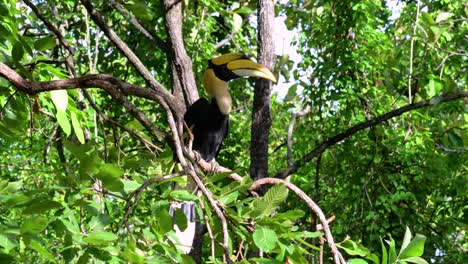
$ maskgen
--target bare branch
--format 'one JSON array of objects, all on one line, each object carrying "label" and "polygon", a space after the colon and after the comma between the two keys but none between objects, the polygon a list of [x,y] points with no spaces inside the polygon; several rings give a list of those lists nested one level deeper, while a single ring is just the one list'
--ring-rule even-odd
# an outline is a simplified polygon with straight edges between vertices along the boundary
[{"label": "bare branch", "polygon": [[60,32],[59,29],[54,26],[51,22],[44,18],[43,14],[42,13],[31,1],[27,0],[23,0],[24,3],[29,6],[40,20],[46,25],[48,29],[52,31],[52,32],[58,39],[61,45],[65,47],[70,54],[73,54],[73,49],[69,44],[64,38]]},{"label": "bare branch", "polygon": [[310,152],[294,162],[293,164],[275,174],[275,178],[284,178],[294,173],[302,166],[321,153],[325,150],[341,141],[346,139],[358,132],[367,128],[374,126],[390,119],[401,115],[407,112],[425,107],[437,105],[438,103],[442,103],[468,97],[468,91],[456,91],[458,92],[449,93],[434,97],[428,100],[423,101],[407,105],[374,118],[368,121],[360,123],[350,128],[345,131],[326,140]]},{"label": "bare branch", "polygon": [[346,263],[343,257],[337,248],[328,224],[328,221],[321,209],[312,199],[299,188],[295,185],[289,182],[282,179],[272,178],[265,178],[257,180],[253,183],[249,190],[255,190],[263,185],[270,184],[276,184],[281,183],[285,185],[288,189],[295,193],[298,197],[304,201],[307,205],[319,218],[329,246],[333,254],[334,258],[336,264],[342,264]]},{"label": "bare branch", "polygon": [[176,114],[182,115],[184,111],[184,106],[177,102],[175,98],[158,82],[155,79],[151,74],[146,68],[141,61],[136,55],[120,38],[106,23],[103,16],[95,10],[89,0],[82,0],[83,5],[84,5],[94,21],[105,34],[108,38],[122,53],[128,59],[143,78],[150,87],[157,93],[159,97],[158,101],[164,100]]}]

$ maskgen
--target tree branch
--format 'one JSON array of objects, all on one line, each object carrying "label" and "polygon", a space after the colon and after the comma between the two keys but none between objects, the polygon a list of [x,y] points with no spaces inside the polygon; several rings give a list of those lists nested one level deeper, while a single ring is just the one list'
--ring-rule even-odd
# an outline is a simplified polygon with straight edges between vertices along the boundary
[{"label": "tree branch", "polygon": [[463,98],[468,97],[468,91],[458,91],[456,92],[444,94],[440,96],[436,96],[431,99],[407,105],[379,116],[368,121],[360,123],[350,128],[345,131],[326,140],[310,152],[294,162],[293,164],[275,174],[275,178],[284,178],[294,173],[302,166],[321,153],[328,148],[350,137],[356,133],[367,128],[371,127],[395,117],[402,115],[404,113],[421,108],[436,105],[439,103],[447,102]]},{"label": "tree branch", "polygon": [[169,52],[169,48],[167,43],[157,36],[148,31],[138,20],[132,13],[127,10],[119,3],[113,0],[110,0],[110,4],[119,11],[119,13],[123,15],[135,28],[153,44],[153,46],[158,48],[164,51],[165,52]]},{"label": "tree branch", "polygon": [[141,61],[136,55],[120,38],[106,23],[103,16],[95,10],[89,0],[83,0],[81,1],[88,11],[94,21],[105,34],[108,38],[121,52],[128,59],[143,78],[150,87],[155,91],[156,91],[159,97],[158,100],[160,104],[163,99],[169,106],[177,115],[182,116],[185,108],[158,82],[155,79],[151,74],[146,68]]},{"label": "tree branch", "polygon": [[129,218],[141,195],[146,188],[155,183],[165,180],[171,179],[183,176],[179,173],[174,173],[176,174],[173,174],[162,176],[152,178],[143,183],[139,188],[134,191],[126,198],[125,213],[124,217],[122,219],[119,224],[119,229],[124,225],[126,225]]},{"label": "tree branch", "polygon": [[341,254],[337,248],[328,224],[328,221],[320,207],[306,194],[299,188],[295,185],[289,182],[282,179],[272,178],[264,178],[258,180],[253,183],[249,190],[253,191],[263,185],[270,184],[276,184],[281,183],[285,185],[288,189],[295,193],[298,197],[304,201],[307,205],[319,218],[324,232],[327,239],[328,244],[333,254],[334,258],[336,264],[342,264],[346,263],[344,259]]},{"label": "tree branch", "polygon": [[47,91],[66,89],[83,88],[100,88],[106,90],[113,98],[117,100],[139,120],[152,135],[156,139],[161,140],[162,138],[166,138],[167,134],[155,127],[155,125],[138,109],[125,97],[128,95],[132,95],[156,101],[161,99],[154,90],[146,89],[122,81],[112,76],[104,74],[95,74],[82,76],[78,78],[43,82],[32,82],[25,79],[5,64],[0,63],[0,76],[2,76],[12,83],[17,89],[28,94],[33,95]]}]

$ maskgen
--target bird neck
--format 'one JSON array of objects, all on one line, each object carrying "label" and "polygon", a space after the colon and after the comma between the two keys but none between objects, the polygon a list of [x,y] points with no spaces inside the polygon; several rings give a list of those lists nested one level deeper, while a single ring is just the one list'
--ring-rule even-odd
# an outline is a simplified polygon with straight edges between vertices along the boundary
[{"label": "bird neck", "polygon": [[222,114],[227,115],[231,112],[232,104],[232,99],[228,91],[228,86],[227,82],[222,80],[217,77],[212,69],[208,69],[205,73],[203,82],[205,89],[209,95],[215,99],[219,109]]}]

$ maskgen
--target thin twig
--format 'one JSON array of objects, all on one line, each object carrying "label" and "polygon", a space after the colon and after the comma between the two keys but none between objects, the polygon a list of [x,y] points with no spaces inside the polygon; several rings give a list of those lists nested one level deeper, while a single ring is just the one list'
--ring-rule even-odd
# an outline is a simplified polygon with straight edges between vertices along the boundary
[{"label": "thin twig", "polygon": [[155,177],[148,180],[142,184],[139,188],[134,191],[126,198],[125,213],[124,217],[122,219],[119,224],[119,229],[123,226],[127,224],[129,218],[140,198],[141,195],[146,188],[155,183],[165,180],[167,180],[182,176],[182,174],[178,173],[168,175]]}]

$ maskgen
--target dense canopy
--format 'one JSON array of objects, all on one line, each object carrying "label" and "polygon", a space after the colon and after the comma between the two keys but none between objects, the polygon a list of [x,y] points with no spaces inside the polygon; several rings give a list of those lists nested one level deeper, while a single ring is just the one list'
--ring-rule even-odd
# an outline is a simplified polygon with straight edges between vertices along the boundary
[{"label": "dense canopy", "polygon": [[[188,1],[0,0],[0,262],[32,263],[254,263],[394,263],[466,263],[467,193],[467,68],[468,4],[461,0],[430,1],[329,0]],[[229,133],[216,160],[219,166],[196,159],[189,147],[190,135],[182,119],[186,108],[200,97],[206,97],[201,79],[211,57],[239,51],[271,69],[279,80],[276,85],[261,79],[237,79],[228,85],[233,100]],[[176,246],[175,227],[184,230],[188,222],[180,209],[169,215],[171,202],[195,201],[198,225],[193,250],[187,255]]]}]

